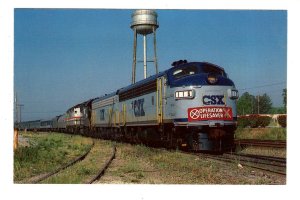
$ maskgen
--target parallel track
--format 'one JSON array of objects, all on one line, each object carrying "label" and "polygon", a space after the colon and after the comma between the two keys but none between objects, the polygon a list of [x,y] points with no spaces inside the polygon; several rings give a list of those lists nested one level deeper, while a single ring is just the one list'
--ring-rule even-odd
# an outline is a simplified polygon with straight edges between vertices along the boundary
[{"label": "parallel track", "polygon": [[[80,161],[81,161],[89,154],[91,150],[94,146],[94,140],[92,144],[92,145],[88,150],[87,152],[82,155],[78,157],[72,161],[63,166],[60,167],[54,171],[43,175],[39,175],[31,178],[29,179],[28,183],[34,183],[32,184],[38,183],[52,176],[69,167],[75,164]],[[37,177],[39,178],[34,178]],[[24,182],[23,180],[22,182]]]},{"label": "parallel track", "polygon": [[220,155],[213,155],[201,154],[201,157],[220,161],[225,162],[234,163],[238,163],[242,165],[243,166],[245,166],[261,170],[270,172],[281,175],[286,175],[286,159],[284,158],[264,156],[248,154],[224,153],[226,154]]},{"label": "parallel track", "polygon": [[[91,150],[94,146],[94,141],[90,149],[84,154],[75,159],[69,163],[59,168],[52,172],[46,174],[40,175],[38,175],[29,179],[30,180],[19,182],[22,183],[29,183],[33,184],[38,183],[50,177],[75,164],[80,161],[81,161],[89,154]],[[114,145],[112,153],[110,157],[102,167],[99,171],[90,181],[86,182],[87,184],[91,184],[98,180],[103,176],[105,171],[109,166],[116,155],[116,148]]]},{"label": "parallel track", "polygon": [[249,139],[237,139],[239,140],[235,140],[235,145],[244,146],[254,146],[265,147],[282,148],[286,148],[286,141],[282,140],[267,140]]}]

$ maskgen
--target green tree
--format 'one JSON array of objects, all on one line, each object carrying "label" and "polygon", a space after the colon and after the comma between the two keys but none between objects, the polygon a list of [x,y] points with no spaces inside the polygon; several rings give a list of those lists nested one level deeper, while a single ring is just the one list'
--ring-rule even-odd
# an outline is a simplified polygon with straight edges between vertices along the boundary
[{"label": "green tree", "polygon": [[266,93],[262,95],[255,96],[247,92],[245,92],[239,99],[237,103],[237,109],[238,115],[255,114],[269,114],[275,111],[272,110],[272,103],[271,99]]},{"label": "green tree", "polygon": [[282,97],[283,95],[283,98],[284,110],[285,114],[287,110],[287,89],[285,89],[287,88],[283,89]]},{"label": "green tree", "polygon": [[284,107],[272,107],[271,112],[270,110],[270,114],[285,114]]},{"label": "green tree", "polygon": [[257,114],[267,114],[271,113],[272,107],[272,102],[270,97],[265,93],[261,96],[260,95],[256,96],[255,100],[254,113]]},{"label": "green tree", "polygon": [[237,109],[238,115],[242,115],[251,114],[253,113],[254,107],[255,97],[247,92],[243,93],[242,96],[238,99],[237,104]]}]

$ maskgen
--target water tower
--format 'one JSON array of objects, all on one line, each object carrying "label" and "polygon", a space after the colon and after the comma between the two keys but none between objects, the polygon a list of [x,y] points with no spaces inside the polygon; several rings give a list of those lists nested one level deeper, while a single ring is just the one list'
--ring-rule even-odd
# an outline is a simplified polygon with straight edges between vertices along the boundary
[{"label": "water tower", "polygon": [[[159,26],[157,20],[157,14],[155,11],[151,10],[136,10],[132,15],[131,29],[133,29],[134,33],[134,42],[133,57],[132,78],[132,84],[136,83],[135,82],[136,74],[136,61],[137,39],[137,34],[139,34],[143,36],[143,43],[144,57],[143,61],[144,65],[144,78],[147,78],[147,62],[154,62],[156,73],[158,73],[157,61],[156,50],[156,30]],[[147,40],[146,36],[153,33],[154,37],[153,36],[154,50],[154,59],[152,60],[147,60]]]}]

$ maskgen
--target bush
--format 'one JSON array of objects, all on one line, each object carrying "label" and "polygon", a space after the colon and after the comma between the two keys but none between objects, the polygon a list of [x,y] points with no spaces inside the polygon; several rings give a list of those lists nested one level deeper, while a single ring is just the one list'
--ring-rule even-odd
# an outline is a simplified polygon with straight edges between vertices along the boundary
[{"label": "bush", "polygon": [[271,120],[271,117],[267,116],[259,116],[257,123],[258,123],[258,126],[263,127],[265,127],[269,125]]},{"label": "bush", "polygon": [[238,126],[242,128],[249,126],[252,128],[263,127],[265,127],[269,125],[271,120],[271,117],[267,116],[262,116],[255,114],[254,115],[244,116],[242,116],[238,117]]},{"label": "bush", "polygon": [[244,128],[250,125],[249,120],[247,116],[242,116],[238,117],[237,123],[238,121],[238,127]]},{"label": "bush", "polygon": [[258,126],[258,121],[259,115],[253,114],[255,115],[249,115],[248,120],[249,120],[249,124],[251,128],[257,128]]},{"label": "bush", "polygon": [[280,126],[285,128],[287,124],[287,116],[285,115],[279,115],[277,119],[278,119],[278,122]]}]

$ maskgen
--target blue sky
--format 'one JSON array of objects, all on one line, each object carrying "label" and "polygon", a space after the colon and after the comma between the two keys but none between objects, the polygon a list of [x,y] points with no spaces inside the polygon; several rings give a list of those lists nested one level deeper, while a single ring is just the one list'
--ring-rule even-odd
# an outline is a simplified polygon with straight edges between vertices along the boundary
[{"label": "blue sky", "polygon": [[[92,10],[52,9],[15,9],[14,20],[14,87],[20,103],[24,104],[22,111],[22,120],[47,119],[62,113],[75,104],[113,91],[117,89],[128,85],[131,81],[131,75],[133,43],[133,32],[130,28],[132,10],[122,10],[96,9]],[[173,61],[183,59],[190,61],[208,61],[222,66],[235,83],[241,94],[246,91],[256,95],[266,93],[271,97],[274,106],[282,106],[282,89],[286,87],[287,75],[287,11],[247,10],[156,10],[160,27],[157,30],[157,49],[159,72],[168,69]],[[142,60],[142,41],[140,36],[138,40],[138,59]],[[137,66],[137,80],[142,79],[142,63]],[[148,37],[149,57],[151,57],[152,37]],[[150,62],[149,67],[149,74],[154,74],[154,67]]]}]

